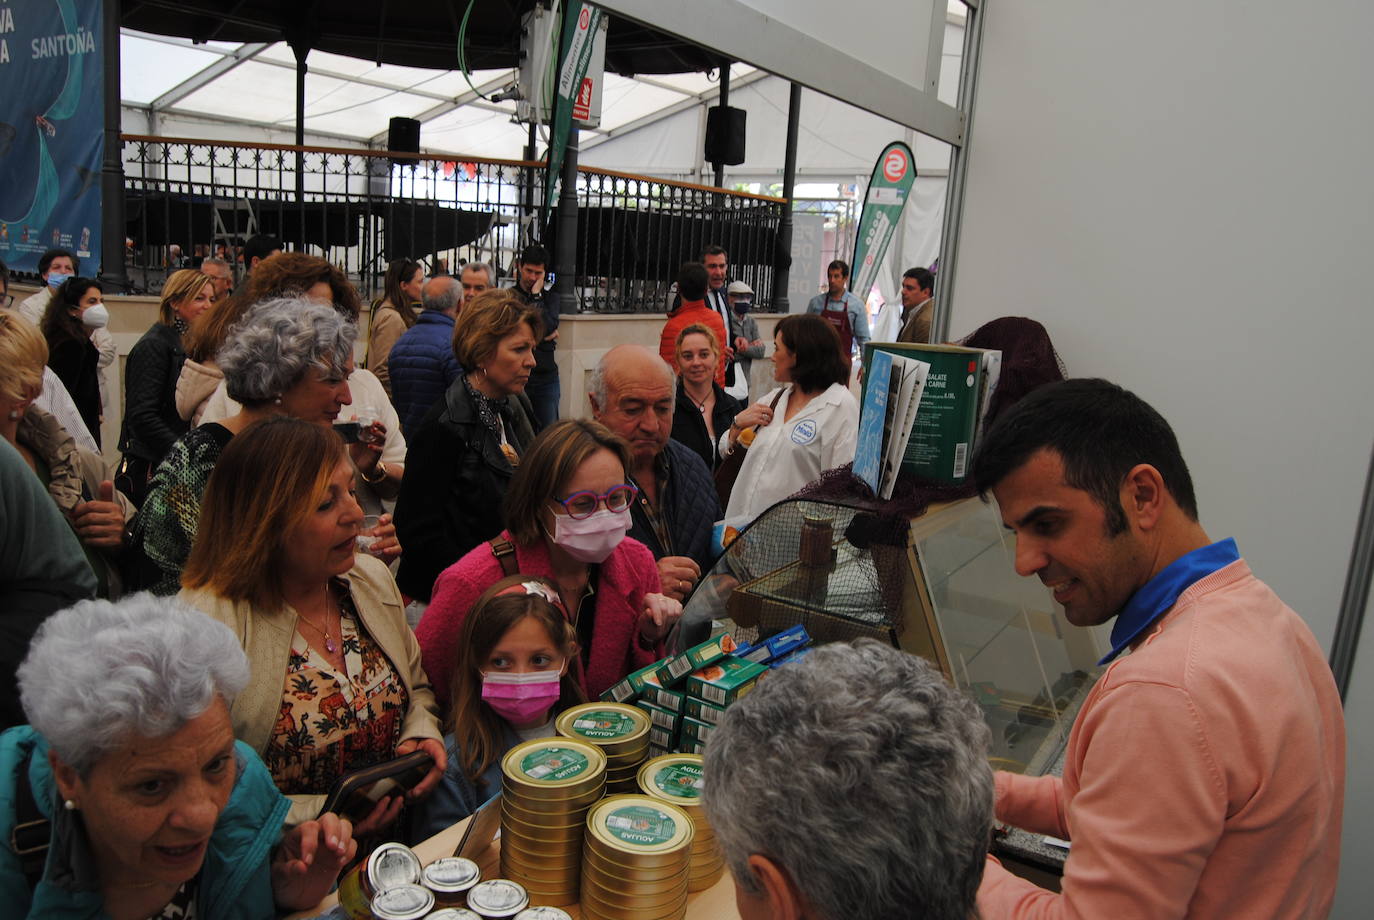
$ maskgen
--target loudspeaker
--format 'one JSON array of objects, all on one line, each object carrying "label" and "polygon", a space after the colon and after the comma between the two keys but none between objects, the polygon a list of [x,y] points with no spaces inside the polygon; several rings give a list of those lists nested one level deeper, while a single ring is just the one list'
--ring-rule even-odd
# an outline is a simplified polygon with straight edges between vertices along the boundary
[{"label": "loudspeaker", "polygon": [[[392,117],[389,121],[387,149],[393,152],[416,153],[420,152],[420,133],[421,123],[415,119],[403,117]],[[399,160],[394,162],[407,162],[414,163],[414,160]]]},{"label": "loudspeaker", "polygon": [[725,106],[713,106],[708,111],[704,148],[705,160],[713,164],[740,165],[745,161],[746,122],[746,110]]}]

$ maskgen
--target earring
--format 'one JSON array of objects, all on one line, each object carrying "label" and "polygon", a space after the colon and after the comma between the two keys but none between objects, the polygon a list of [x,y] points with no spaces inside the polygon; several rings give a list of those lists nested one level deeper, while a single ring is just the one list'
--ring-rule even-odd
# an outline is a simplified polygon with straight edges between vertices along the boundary
[{"label": "earring", "polygon": [[70,799],[66,799],[64,802],[64,808],[68,811],[74,811],[78,810],[78,805],[74,800]]},{"label": "earring", "polygon": [[278,406],[282,405],[282,399],[280,395],[279,395],[274,398],[274,405]]}]

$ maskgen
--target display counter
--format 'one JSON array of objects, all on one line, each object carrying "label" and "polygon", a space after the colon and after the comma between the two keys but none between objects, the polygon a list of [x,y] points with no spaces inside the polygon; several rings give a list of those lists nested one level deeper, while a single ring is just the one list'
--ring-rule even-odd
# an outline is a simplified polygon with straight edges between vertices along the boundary
[{"label": "display counter", "polygon": [[[708,889],[688,895],[685,920],[738,920],[739,916],[735,903],[734,886],[728,870],[715,885]],[[459,845],[471,819],[467,818],[413,848],[425,865],[443,857],[452,856]],[[484,879],[499,877],[500,836],[476,859]],[[331,916],[331,910],[341,917],[342,911],[335,911],[338,899],[332,893],[314,909],[291,914],[287,920],[303,920],[322,916]],[[577,905],[561,907],[575,920],[582,920],[582,915]]]}]

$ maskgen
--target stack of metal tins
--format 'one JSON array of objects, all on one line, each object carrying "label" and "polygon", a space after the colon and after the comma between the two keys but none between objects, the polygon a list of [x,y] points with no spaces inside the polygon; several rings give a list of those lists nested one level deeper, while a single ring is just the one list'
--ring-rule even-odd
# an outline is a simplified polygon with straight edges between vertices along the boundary
[{"label": "stack of metal tins", "polygon": [[597,746],[571,739],[557,737],[529,741],[512,748],[502,760],[503,792],[501,823],[500,867],[503,876],[524,886],[534,902],[551,905],[570,905],[578,900],[580,860],[587,810],[604,795],[606,778],[606,757]]},{"label": "stack of metal tins", "polygon": [[704,783],[703,757],[698,754],[667,754],[651,759],[643,765],[638,775],[639,786],[646,795],[672,803],[688,814],[695,828],[688,882],[688,892],[701,891],[711,887],[720,879],[724,869],[724,858],[701,806]]},{"label": "stack of metal tins", "polygon": [[648,753],[651,722],[647,714],[636,706],[607,702],[595,702],[572,707],[560,715],[554,725],[561,736],[597,745],[605,753],[607,761],[606,790],[608,794],[639,792],[637,774]]},{"label": "stack of metal tins", "polygon": [[685,917],[692,846],[695,830],[690,817],[683,810],[666,801],[642,795],[614,795],[596,804],[587,816],[587,831],[583,850],[581,908],[584,920],[680,920]]}]

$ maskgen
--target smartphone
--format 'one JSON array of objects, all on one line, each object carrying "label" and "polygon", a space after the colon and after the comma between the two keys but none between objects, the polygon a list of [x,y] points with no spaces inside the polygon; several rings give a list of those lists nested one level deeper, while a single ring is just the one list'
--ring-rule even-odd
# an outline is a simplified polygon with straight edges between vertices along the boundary
[{"label": "smartphone", "polygon": [[321,814],[332,811],[356,823],[368,816],[383,797],[403,795],[421,782],[433,766],[434,761],[427,752],[421,750],[346,775],[339,780],[326,798]]},{"label": "smartphone", "polygon": [[345,422],[335,422],[333,426],[334,430],[345,442],[350,444],[359,442],[362,437],[361,433],[362,427],[358,421],[354,420]]}]

